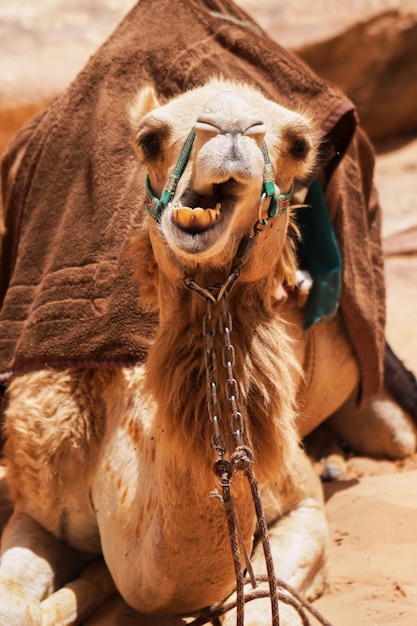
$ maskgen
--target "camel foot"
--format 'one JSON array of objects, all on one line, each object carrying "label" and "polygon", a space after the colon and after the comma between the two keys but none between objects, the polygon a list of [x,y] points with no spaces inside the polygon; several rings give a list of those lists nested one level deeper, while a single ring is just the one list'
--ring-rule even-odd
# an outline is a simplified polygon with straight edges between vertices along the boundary
[{"label": "camel foot", "polygon": [[0,583],[0,626],[42,626],[42,618],[39,601],[27,594],[24,585],[20,585],[18,581],[2,580]]}]

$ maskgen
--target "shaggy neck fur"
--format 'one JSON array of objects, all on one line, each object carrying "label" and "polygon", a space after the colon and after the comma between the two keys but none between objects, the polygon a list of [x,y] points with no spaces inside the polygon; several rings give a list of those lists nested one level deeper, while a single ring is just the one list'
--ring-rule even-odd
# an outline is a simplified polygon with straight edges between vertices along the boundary
[{"label": "shaggy neck fur", "polygon": [[[253,449],[259,479],[269,478],[276,473],[278,467],[284,467],[283,457],[289,450],[289,442],[294,432],[294,400],[300,373],[293,354],[285,323],[279,320],[271,307],[272,276],[267,276],[256,282],[238,281],[226,300],[233,322],[231,341],[235,349],[234,375],[239,385],[238,410],[242,413],[245,425],[244,442]],[[175,445],[184,448],[183,458],[189,458],[190,449],[206,462],[213,463],[213,450],[211,440],[213,427],[208,417],[205,363],[205,339],[203,335],[203,317],[207,311],[206,304],[199,295],[189,290],[181,283],[166,277],[159,267],[157,281],[158,301],[161,318],[159,331],[149,354],[146,371],[146,389],[154,398],[165,421],[164,426]],[[218,365],[218,393],[222,413],[221,429],[227,443],[228,454],[232,453],[236,445],[229,426],[230,405],[226,396],[226,370],[222,363],[223,337],[217,321],[215,342]],[[213,314],[218,316],[220,305],[213,305]]]}]

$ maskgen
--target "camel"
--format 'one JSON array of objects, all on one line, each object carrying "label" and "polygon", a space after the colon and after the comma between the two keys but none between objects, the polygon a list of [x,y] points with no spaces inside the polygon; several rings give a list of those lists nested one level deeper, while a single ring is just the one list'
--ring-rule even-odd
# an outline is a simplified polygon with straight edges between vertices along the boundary
[{"label": "camel", "polygon": [[[127,368],[44,370],[19,375],[9,384],[5,428],[5,456],[14,512],[3,533],[0,572],[0,625],[5,626],[60,626],[79,623],[116,591],[138,612],[138,623],[152,625],[157,616],[166,616],[166,624],[185,623],[176,615],[193,615],[233,594],[236,579],[221,488],[225,478],[212,468],[229,462],[234,515],[256,575],[266,573],[261,544],[257,542],[257,519],[246,474],[229,461],[243,449],[256,476],[267,521],[276,575],[311,601],[322,593],[325,584],[327,529],[320,480],[299,441],[352,395],[359,381],[358,368],[339,314],[306,334],[301,329],[303,294],[298,285],[295,245],[297,233],[292,216],[321,160],[320,139],[309,112],[295,112],[269,100],[252,86],[214,79],[161,105],[152,87],[142,88],[129,112],[138,160],[146,169],[146,216],[132,244],[130,261],[135,269],[140,299],[159,312],[159,327],[145,364]],[[335,393],[318,403],[327,374],[316,370],[314,381],[304,365],[312,335],[318,346],[331,347],[328,363],[335,379]],[[245,624],[271,624],[268,598],[247,604]],[[280,623],[284,626],[301,625],[299,613],[280,602]],[[225,626],[236,622],[235,610],[223,617]]]}]

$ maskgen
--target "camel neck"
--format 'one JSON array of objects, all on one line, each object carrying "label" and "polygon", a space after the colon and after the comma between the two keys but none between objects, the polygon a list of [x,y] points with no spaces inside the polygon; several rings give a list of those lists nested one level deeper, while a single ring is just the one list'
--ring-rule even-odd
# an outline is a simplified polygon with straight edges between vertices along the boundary
[{"label": "camel neck", "polygon": [[[198,456],[202,454],[208,464],[213,463],[213,448],[212,443],[213,427],[208,412],[205,326],[207,313],[206,302],[197,294],[184,287],[160,281],[161,320],[156,339],[149,353],[146,371],[146,389],[153,396],[171,441],[178,439],[177,445],[191,444],[187,448]],[[255,285],[238,282],[227,299],[227,306],[231,319],[231,340],[234,355],[233,376],[239,384],[239,409],[245,423],[245,443],[251,446],[256,454],[263,451],[265,460],[274,454],[279,458],[281,454],[277,450],[285,437],[280,433],[281,443],[276,438],[276,422],[270,418],[284,413],[283,425],[293,409],[286,402],[287,393],[283,394],[283,388],[290,392],[297,377],[295,362],[283,326],[271,310],[267,283],[263,281]],[[226,343],[219,319],[223,309],[217,303],[213,308],[215,331],[213,342],[217,367],[217,379],[219,403],[228,451],[232,452],[236,443],[229,426],[230,406],[228,395],[228,371],[223,358]]]}]

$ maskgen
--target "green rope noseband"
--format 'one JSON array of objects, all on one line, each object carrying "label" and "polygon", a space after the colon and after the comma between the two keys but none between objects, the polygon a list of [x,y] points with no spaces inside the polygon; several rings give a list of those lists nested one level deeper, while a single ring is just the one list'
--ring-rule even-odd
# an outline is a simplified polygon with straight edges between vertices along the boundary
[{"label": "green rope noseband", "polygon": [[262,152],[264,160],[264,172],[263,193],[266,197],[270,197],[271,200],[268,212],[268,218],[270,218],[282,215],[288,208],[294,188],[294,184],[292,184],[289,191],[285,194],[277,194],[276,190],[277,188],[274,181],[274,175],[271,161],[266,143],[263,140],[262,145]]},{"label": "green rope noseband", "polygon": [[[147,174],[145,180],[146,193],[145,200],[145,206],[148,213],[156,222],[159,222],[163,211],[172,199],[179,181],[184,171],[188,161],[196,135],[195,129],[193,128],[184,143],[174,168],[169,177],[168,183],[162,196],[159,200],[154,194],[150,184],[149,175]],[[264,177],[262,193],[262,197],[269,197],[271,200],[268,212],[268,218],[270,218],[282,215],[288,208],[293,191],[294,185],[292,184],[288,193],[284,194],[277,193],[277,188],[274,181],[274,175],[272,165],[267,147],[264,140],[262,143],[262,151],[264,162]]]},{"label": "green rope noseband", "polygon": [[148,213],[155,221],[159,222],[163,211],[174,196],[177,185],[183,173],[189,158],[196,134],[194,127],[189,134],[182,148],[173,171],[170,175],[167,186],[160,200],[152,194],[153,192],[151,188],[148,174],[147,173],[145,181],[146,189],[145,206]]}]

